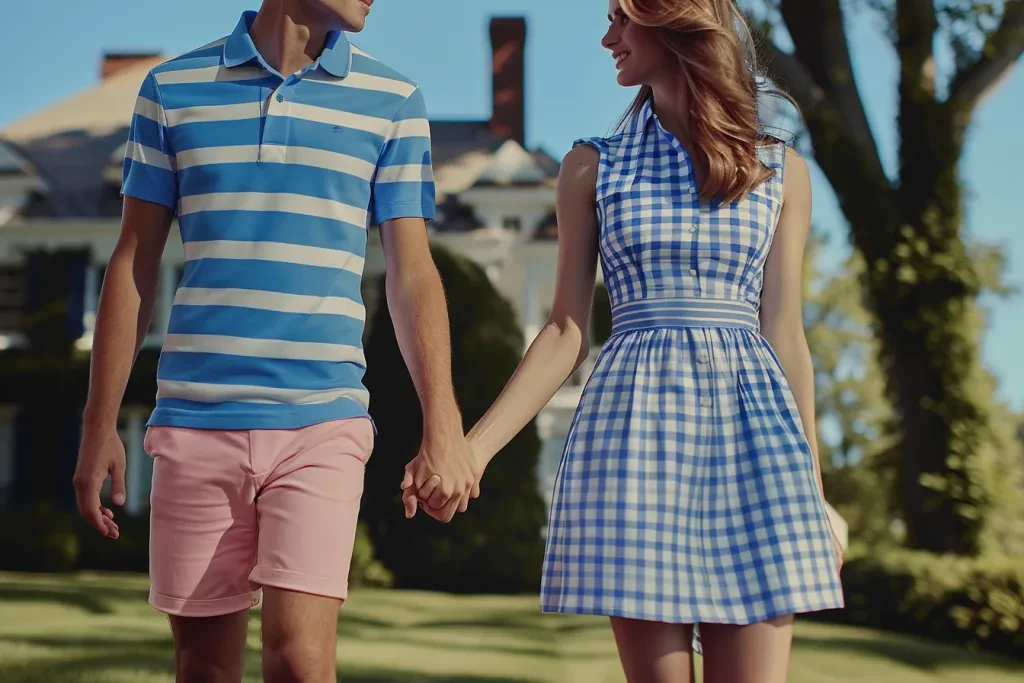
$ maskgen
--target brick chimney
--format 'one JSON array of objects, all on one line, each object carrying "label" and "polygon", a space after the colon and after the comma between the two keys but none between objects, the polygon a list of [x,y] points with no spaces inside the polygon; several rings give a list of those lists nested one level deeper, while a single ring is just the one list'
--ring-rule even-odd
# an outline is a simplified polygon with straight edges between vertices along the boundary
[{"label": "brick chimney", "polygon": [[520,145],[525,145],[525,61],[526,21],[523,17],[492,18],[490,29],[493,54],[493,106],[490,127],[492,134],[500,138],[516,140]]},{"label": "brick chimney", "polygon": [[130,67],[139,62],[154,59],[160,56],[160,53],[107,53],[103,55],[101,65],[101,80],[104,80],[126,68]]}]

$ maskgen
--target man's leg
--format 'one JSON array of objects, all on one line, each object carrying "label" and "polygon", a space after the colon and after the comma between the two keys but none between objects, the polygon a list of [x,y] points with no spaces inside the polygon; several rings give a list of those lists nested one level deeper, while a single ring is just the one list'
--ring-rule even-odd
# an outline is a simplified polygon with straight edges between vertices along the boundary
[{"label": "man's leg", "polygon": [[249,608],[258,602],[259,592],[248,580],[254,561],[257,536],[255,493],[249,458],[249,437],[245,432],[209,431],[156,427],[147,431],[146,450],[154,459],[150,540],[150,604],[169,615],[174,639],[177,683],[239,683],[243,678],[248,614]]},{"label": "man's leg", "polygon": [[267,683],[336,681],[335,660],[338,609],[347,596],[347,582],[363,486],[364,466],[372,450],[373,432],[371,423],[363,418],[329,422],[293,431],[265,431],[253,433],[255,459],[270,453],[281,454],[280,459],[268,464],[269,476],[256,501],[259,519],[258,558],[250,579],[264,588],[263,630],[264,676]]},{"label": "man's leg", "polygon": [[342,600],[268,587],[264,594],[263,621],[263,675],[266,683],[333,683],[336,679],[336,635],[338,614]]},{"label": "man's leg", "polygon": [[248,621],[248,610],[227,615],[212,617],[170,617],[171,627],[174,638],[176,683],[238,683],[244,676],[246,640]]}]

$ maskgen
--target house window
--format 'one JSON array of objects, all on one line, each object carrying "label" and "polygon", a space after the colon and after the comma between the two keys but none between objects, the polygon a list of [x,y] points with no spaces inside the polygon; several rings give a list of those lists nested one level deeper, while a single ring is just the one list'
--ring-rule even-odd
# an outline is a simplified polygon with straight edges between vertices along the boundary
[{"label": "house window", "polygon": [[[143,346],[150,348],[160,346],[166,333],[176,288],[183,274],[184,267],[180,265],[172,267],[165,265],[161,267],[158,283],[157,294],[152,315]],[[78,343],[78,347],[86,350],[91,349],[100,295],[107,268],[105,264],[93,264],[87,269],[85,281],[84,332],[83,337]]]},{"label": "house window", "polygon": [[0,406],[0,509],[8,507],[12,499],[14,478],[15,458],[16,409],[12,406]]},{"label": "house window", "polygon": [[26,341],[23,332],[23,314],[26,301],[26,288],[25,269],[22,265],[0,264],[0,350],[10,347],[23,345]]},{"label": "house window", "polygon": [[150,409],[136,406],[123,410],[118,419],[118,433],[124,445],[126,454],[126,502],[124,508],[126,513],[134,516],[142,514],[148,510],[152,479],[153,461],[145,452],[144,444],[146,425]]},{"label": "house window", "polygon": [[517,216],[506,216],[503,220],[503,228],[510,231],[517,232],[521,231],[521,219]]}]

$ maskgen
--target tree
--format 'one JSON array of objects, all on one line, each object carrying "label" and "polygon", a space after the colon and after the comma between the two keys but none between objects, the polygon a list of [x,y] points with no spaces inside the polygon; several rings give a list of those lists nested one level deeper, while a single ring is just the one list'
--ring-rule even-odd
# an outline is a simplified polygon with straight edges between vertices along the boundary
[{"label": "tree", "polygon": [[[412,521],[404,519],[398,487],[406,464],[417,454],[422,434],[422,415],[416,393],[397,345],[383,283],[366,350],[367,364],[366,385],[371,394],[371,411],[379,431],[366,476],[363,515],[379,558],[393,574],[397,587],[453,591],[511,593],[536,590],[539,583],[543,549],[541,533],[546,516],[536,474],[541,445],[534,424],[529,424],[489,466],[482,483],[481,497],[471,503],[468,511],[446,526],[421,513]],[[466,428],[472,427],[496,398],[522,358],[523,335],[510,304],[500,296],[480,267],[465,259],[435,248],[433,254],[447,292],[451,327],[454,385]]]},{"label": "tree", "polygon": [[825,268],[820,260],[827,241],[816,233],[811,236],[805,251],[804,284],[804,322],[815,373],[815,404],[819,454],[825,491],[830,502],[848,523],[851,543],[869,547],[893,541],[892,522],[896,514],[891,466],[893,444],[889,434],[893,408],[885,396],[884,380],[877,361],[877,342],[871,330],[872,317],[864,307],[857,281],[862,270],[860,260],[854,253],[837,268]]},{"label": "tree", "polygon": [[[800,105],[817,163],[829,179],[849,224],[852,245],[865,263],[861,280],[867,306],[875,318],[887,391],[898,414],[900,500],[909,546],[937,552],[976,553],[986,544],[987,524],[997,502],[994,461],[1012,445],[1007,430],[993,419],[992,382],[980,363],[978,343],[981,327],[977,296],[996,281],[989,264],[964,238],[959,163],[973,112],[1024,52],[1024,0],[985,2],[970,0],[769,0],[745,3],[773,79],[789,91]],[[880,13],[889,29],[900,64],[898,132],[900,165],[897,177],[887,175],[854,78],[845,25],[851,11],[868,6]],[[944,80],[936,63],[936,45],[943,40],[957,59],[953,72]],[[772,42],[774,28],[784,28],[793,42],[792,53]]]}]

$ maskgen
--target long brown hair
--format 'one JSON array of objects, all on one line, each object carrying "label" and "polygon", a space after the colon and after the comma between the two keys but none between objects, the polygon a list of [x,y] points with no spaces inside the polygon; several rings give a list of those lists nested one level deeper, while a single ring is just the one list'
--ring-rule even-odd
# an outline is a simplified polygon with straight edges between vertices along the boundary
[{"label": "long brown hair", "polygon": [[[792,99],[783,93],[758,86],[765,81],[758,71],[756,44],[745,18],[734,0],[620,0],[621,9],[631,21],[654,30],[656,36],[678,59],[688,91],[690,133],[696,154],[706,169],[706,176],[700,191],[701,198],[735,201],[774,175],[756,156],[756,147],[774,139],[762,134],[758,110],[758,92],[781,96],[796,106]],[[651,86],[643,86],[621,122],[637,115],[653,94]]]}]

